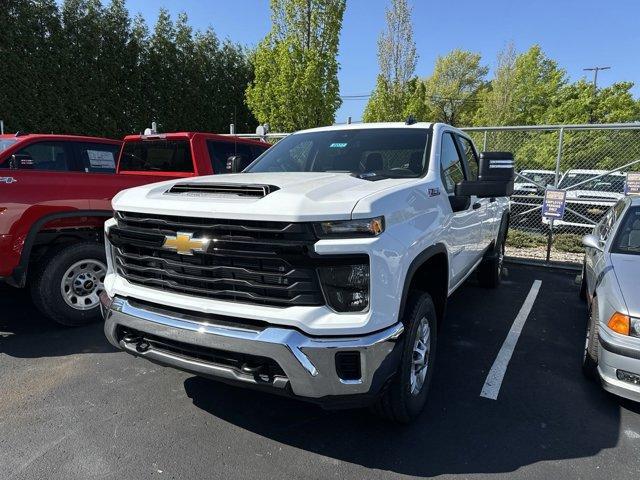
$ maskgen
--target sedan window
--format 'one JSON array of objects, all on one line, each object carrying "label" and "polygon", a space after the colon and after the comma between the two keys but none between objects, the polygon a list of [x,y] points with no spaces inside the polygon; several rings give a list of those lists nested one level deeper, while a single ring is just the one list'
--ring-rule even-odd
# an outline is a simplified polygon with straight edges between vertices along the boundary
[{"label": "sedan window", "polygon": [[611,249],[612,253],[636,254],[640,254],[640,207],[636,206],[630,208],[623,219]]}]

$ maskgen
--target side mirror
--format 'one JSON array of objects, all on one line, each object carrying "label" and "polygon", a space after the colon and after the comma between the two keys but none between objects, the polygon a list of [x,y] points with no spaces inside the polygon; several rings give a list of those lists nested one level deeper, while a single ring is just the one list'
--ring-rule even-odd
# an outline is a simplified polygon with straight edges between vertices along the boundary
[{"label": "side mirror", "polygon": [[227,170],[233,173],[238,173],[243,171],[251,162],[251,160],[245,156],[241,155],[236,155],[228,157],[226,166]]},{"label": "side mirror", "polygon": [[35,167],[35,163],[32,157],[26,154],[15,154],[10,157],[9,166],[12,169],[18,170],[19,169],[32,169]]},{"label": "side mirror", "polygon": [[604,242],[602,242],[600,238],[593,234],[587,234],[582,239],[582,245],[588,248],[593,248],[599,251],[603,251],[604,247]]},{"label": "side mirror", "polygon": [[464,180],[456,185],[455,190],[456,196],[469,196],[473,195],[480,198],[501,197],[508,197],[513,195],[515,175],[513,154],[509,152],[482,152],[480,156],[478,181],[474,181]]}]

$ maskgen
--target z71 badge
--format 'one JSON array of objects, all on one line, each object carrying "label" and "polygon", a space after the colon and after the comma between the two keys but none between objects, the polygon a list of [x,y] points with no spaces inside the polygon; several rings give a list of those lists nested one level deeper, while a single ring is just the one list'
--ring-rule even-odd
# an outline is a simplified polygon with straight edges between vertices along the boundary
[{"label": "z71 badge", "polygon": [[9,184],[14,183],[18,181],[14,178],[12,177],[0,177],[0,183],[1,183]]}]

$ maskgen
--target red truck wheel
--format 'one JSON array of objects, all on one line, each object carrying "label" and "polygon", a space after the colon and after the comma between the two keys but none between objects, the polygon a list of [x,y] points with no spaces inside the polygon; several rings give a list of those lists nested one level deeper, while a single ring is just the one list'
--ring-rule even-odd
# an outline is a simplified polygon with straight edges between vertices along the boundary
[{"label": "red truck wheel", "polygon": [[66,246],[53,252],[42,260],[31,282],[31,292],[33,301],[36,307],[46,316],[57,323],[68,326],[78,326],[97,321],[101,318],[98,297],[103,288],[103,283],[106,272],[106,262],[104,246],[93,242],[83,242]]}]

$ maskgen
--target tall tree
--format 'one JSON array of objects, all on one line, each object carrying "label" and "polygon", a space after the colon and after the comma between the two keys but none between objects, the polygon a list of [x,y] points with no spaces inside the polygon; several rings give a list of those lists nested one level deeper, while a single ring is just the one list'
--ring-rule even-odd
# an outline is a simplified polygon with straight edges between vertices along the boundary
[{"label": "tall tree", "polygon": [[477,111],[475,115],[475,123],[481,125],[510,125],[513,121],[513,117],[515,113],[513,109],[513,90],[517,56],[513,42],[509,43],[503,50],[498,53],[494,78],[478,94],[479,103]]},{"label": "tall tree", "polygon": [[254,55],[255,79],[246,91],[247,103],[260,122],[270,124],[273,129],[288,131],[333,123],[335,113],[341,104],[337,74],[339,67],[337,59],[339,38],[346,0],[271,0],[272,29],[259,45]]},{"label": "tall tree", "polygon": [[365,109],[363,119],[368,122],[375,121],[383,121],[400,120],[404,117],[407,104],[412,91],[410,83],[414,77],[417,60],[416,46],[413,38],[412,11],[406,0],[391,0],[391,5],[386,11],[386,25],[378,40],[378,61],[380,70],[373,93]]},{"label": "tall tree", "polygon": [[471,122],[473,112],[477,103],[477,92],[483,84],[488,68],[481,65],[481,56],[472,52],[456,49],[445,56],[438,56],[433,73],[429,78],[425,79],[426,97],[434,117],[433,121],[440,121],[454,125],[459,125]]}]

